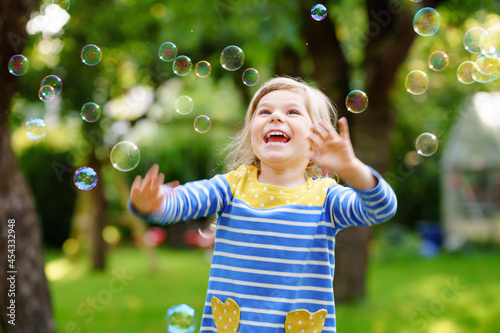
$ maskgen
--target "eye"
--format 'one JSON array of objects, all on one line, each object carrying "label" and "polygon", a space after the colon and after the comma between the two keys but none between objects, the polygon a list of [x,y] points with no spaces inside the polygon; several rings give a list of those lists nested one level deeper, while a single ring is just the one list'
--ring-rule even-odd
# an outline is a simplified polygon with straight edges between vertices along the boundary
[{"label": "eye", "polygon": [[299,111],[292,109],[288,111],[288,114],[296,115],[300,115],[301,113]]},{"label": "eye", "polygon": [[265,109],[263,109],[259,111],[258,114],[259,115],[270,115],[271,113],[271,112]]}]

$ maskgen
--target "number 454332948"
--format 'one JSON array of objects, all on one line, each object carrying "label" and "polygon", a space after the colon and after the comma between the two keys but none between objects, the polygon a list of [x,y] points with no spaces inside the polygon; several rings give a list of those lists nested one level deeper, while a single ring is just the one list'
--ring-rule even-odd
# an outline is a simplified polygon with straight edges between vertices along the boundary
[{"label": "number 454332948", "polygon": [[15,220],[13,219],[9,219],[8,222],[8,247],[7,251],[8,253],[8,257],[9,269],[11,270],[15,269],[15,248],[16,244],[15,231],[14,226],[15,228]]}]

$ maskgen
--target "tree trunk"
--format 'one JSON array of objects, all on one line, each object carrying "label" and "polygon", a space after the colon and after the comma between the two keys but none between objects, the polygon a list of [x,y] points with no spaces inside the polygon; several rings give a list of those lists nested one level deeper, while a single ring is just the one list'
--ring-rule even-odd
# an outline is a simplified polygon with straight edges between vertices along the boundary
[{"label": "tree trunk", "polygon": [[[92,196],[91,199],[92,205],[91,209],[92,215],[92,223],[90,227],[91,254],[92,262],[92,269],[96,271],[104,271],[106,264],[106,251],[107,247],[103,237],[103,231],[107,223],[108,211],[108,206],[104,191],[104,180],[99,178],[97,184],[93,189],[89,190]],[[95,151],[94,149],[90,155],[89,166],[94,169],[98,176],[102,175],[102,163],[95,155]]]},{"label": "tree trunk", "polygon": [[[338,107],[339,115],[348,117],[352,141],[357,155],[361,160],[383,174],[388,169],[391,138],[393,130],[395,113],[390,104],[390,93],[393,87],[398,68],[405,60],[415,35],[411,25],[412,19],[398,0],[365,0],[368,17],[368,29],[365,34],[366,39],[360,43],[346,46],[363,48],[365,52],[365,59],[363,66],[366,74],[364,90],[369,98],[369,107],[361,116],[346,112],[345,99],[349,91],[349,81],[350,77],[348,64],[335,33],[335,26],[330,18],[316,23],[309,17],[309,11],[313,3],[303,4],[304,35],[308,44],[308,51],[315,65],[314,79]],[[360,227],[350,227],[337,234],[336,247],[336,270],[334,284],[336,302],[351,301],[365,297],[365,286],[366,268],[368,261],[368,246],[371,236],[372,228]]]},{"label": "tree trunk", "polygon": [[23,176],[18,167],[16,159],[10,144],[10,132],[8,118],[8,112],[12,99],[17,88],[17,78],[11,75],[7,70],[9,58],[13,55],[21,53],[27,39],[24,34],[26,24],[38,1],[28,0],[21,1],[3,0],[0,6],[0,74],[0,257],[0,295],[0,304],[2,308],[0,320],[2,332],[54,332],[50,294],[44,272],[44,263],[39,225],[33,199]]}]

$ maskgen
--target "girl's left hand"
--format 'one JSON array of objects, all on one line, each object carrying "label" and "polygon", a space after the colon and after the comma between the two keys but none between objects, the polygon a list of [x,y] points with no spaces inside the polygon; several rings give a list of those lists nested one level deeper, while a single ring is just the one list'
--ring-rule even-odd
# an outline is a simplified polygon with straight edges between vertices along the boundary
[{"label": "girl's left hand", "polygon": [[355,188],[364,189],[372,188],[376,186],[376,180],[367,166],[356,157],[350,138],[347,120],[344,116],[338,121],[339,127],[339,134],[335,129],[331,123],[320,122],[312,125],[311,130],[311,134],[308,138],[310,141],[312,150],[308,158],[320,167],[336,174],[345,181],[349,183]]}]

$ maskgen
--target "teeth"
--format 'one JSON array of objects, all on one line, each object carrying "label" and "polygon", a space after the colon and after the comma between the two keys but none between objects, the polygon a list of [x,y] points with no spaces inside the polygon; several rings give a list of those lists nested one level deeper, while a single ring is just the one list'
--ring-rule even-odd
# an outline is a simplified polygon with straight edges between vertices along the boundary
[{"label": "teeth", "polygon": [[270,132],[266,135],[266,139],[268,139],[272,136],[282,136],[286,138],[287,139],[289,139],[289,137],[285,134],[282,132],[276,131],[272,131]]}]

